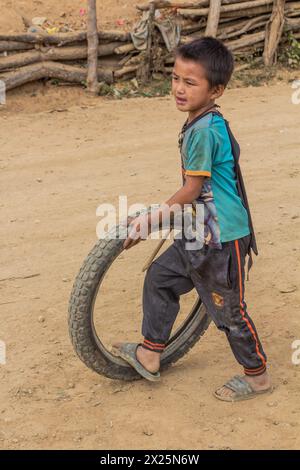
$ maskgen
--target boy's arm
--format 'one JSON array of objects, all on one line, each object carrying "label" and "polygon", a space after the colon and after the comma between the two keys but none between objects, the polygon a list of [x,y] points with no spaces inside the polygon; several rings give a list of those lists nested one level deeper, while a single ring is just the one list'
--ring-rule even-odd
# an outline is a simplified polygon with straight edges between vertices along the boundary
[{"label": "boy's arm", "polygon": [[142,214],[132,221],[131,225],[131,229],[128,236],[123,245],[124,249],[128,249],[140,242],[144,238],[145,234],[149,234],[151,229],[151,220],[153,219],[155,223],[160,222],[168,215],[172,216],[183,208],[185,204],[190,204],[200,195],[204,179],[204,176],[189,176],[185,175],[185,182],[184,186],[168,199],[157,211],[147,214]]}]

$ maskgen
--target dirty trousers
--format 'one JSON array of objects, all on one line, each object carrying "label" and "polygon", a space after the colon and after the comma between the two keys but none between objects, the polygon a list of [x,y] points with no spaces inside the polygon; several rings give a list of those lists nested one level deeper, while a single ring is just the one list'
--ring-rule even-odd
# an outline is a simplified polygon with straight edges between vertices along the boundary
[{"label": "dirty trousers", "polygon": [[253,322],[247,312],[247,306],[244,299],[245,260],[250,240],[250,235],[236,240],[222,243],[222,249],[205,245],[200,249],[188,251],[185,239],[175,239],[172,245],[154,261],[148,270],[145,278],[143,290],[143,312],[142,333],[144,337],[143,347],[152,351],[163,352],[180,308],[179,304],[180,296],[189,292],[195,288],[209,314],[219,330],[224,331],[226,335],[235,358],[242,366],[246,375],[255,376],[263,374],[266,369],[266,357]]}]

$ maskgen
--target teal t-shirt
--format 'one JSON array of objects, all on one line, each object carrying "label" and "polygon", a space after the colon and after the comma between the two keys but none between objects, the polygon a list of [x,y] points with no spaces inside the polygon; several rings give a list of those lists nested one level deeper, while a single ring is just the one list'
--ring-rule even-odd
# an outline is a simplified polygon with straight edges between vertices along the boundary
[{"label": "teal t-shirt", "polygon": [[220,116],[210,113],[202,118],[196,119],[186,126],[181,149],[183,181],[186,175],[200,175],[205,177],[201,193],[194,203],[203,205],[204,213],[204,239],[206,244],[221,248],[221,243],[241,238],[250,233],[247,212],[238,193],[236,176],[234,166],[234,158],[232,153],[231,144],[224,119]]}]

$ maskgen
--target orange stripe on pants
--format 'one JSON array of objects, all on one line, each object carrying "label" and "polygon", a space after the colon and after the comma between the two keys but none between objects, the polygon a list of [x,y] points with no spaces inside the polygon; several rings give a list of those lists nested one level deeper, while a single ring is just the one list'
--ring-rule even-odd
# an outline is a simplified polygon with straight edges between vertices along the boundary
[{"label": "orange stripe on pants", "polygon": [[259,350],[259,347],[257,337],[254,330],[253,329],[251,324],[247,318],[246,319],[245,314],[243,308],[243,297],[242,278],[241,263],[239,245],[238,240],[235,240],[235,246],[237,257],[238,263],[239,281],[240,303],[240,312],[244,321],[245,321],[255,341],[256,347],[256,351],[258,355],[261,359],[264,366],[266,365],[266,362]]}]

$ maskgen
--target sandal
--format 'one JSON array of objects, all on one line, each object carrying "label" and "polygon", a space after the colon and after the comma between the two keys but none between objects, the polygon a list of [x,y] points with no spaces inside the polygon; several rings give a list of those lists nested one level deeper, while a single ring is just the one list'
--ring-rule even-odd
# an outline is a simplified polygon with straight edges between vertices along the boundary
[{"label": "sandal", "polygon": [[273,389],[272,386],[265,390],[257,391],[252,388],[252,387],[243,376],[235,376],[230,380],[223,386],[235,392],[233,396],[222,396],[217,393],[220,388],[216,390],[213,394],[217,399],[224,401],[230,402],[234,402],[251,399],[259,395],[268,393],[272,393]]},{"label": "sandal", "polygon": [[152,382],[156,382],[160,380],[160,372],[153,373],[147,370],[138,360],[136,354],[137,348],[142,344],[138,343],[124,343],[119,347],[114,349],[115,354],[120,357],[128,363],[144,378]]}]

